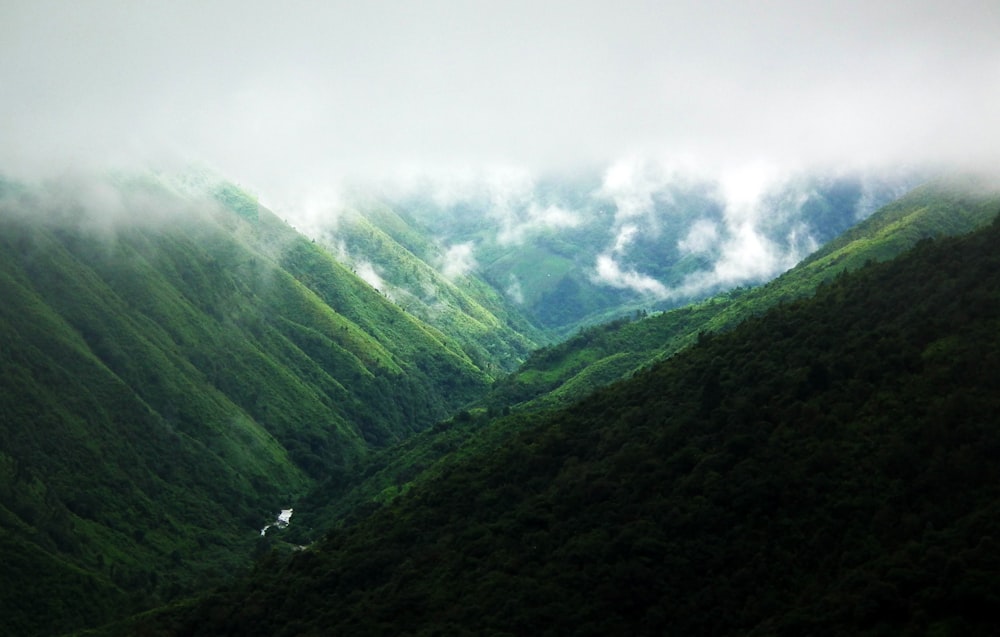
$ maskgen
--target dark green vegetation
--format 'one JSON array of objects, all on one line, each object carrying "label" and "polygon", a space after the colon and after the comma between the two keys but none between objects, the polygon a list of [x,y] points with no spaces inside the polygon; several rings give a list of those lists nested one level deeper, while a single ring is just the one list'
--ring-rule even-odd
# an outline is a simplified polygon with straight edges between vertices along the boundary
[{"label": "dark green vegetation", "polygon": [[[730,395],[767,393],[725,379],[732,353],[716,352],[711,374],[692,362],[695,407],[659,404],[682,429],[651,426],[645,405],[618,402],[631,388],[675,373],[672,362],[564,412],[551,412],[698,342],[685,361],[731,337],[717,334],[784,302],[811,294],[821,282],[843,287],[842,272],[897,254],[923,237],[957,233],[982,224],[1000,205],[995,196],[975,195],[975,184],[922,189],[881,212],[770,286],[736,290],[691,307],[649,316],[642,310],[535,353],[517,375],[498,380],[552,333],[531,324],[567,325],[630,305],[627,293],[581,284],[568,296],[548,296],[549,274],[565,266],[559,289],[578,279],[591,254],[571,248],[575,241],[599,249],[608,232],[586,224],[512,243],[486,237],[470,215],[468,233],[439,238],[416,211],[367,202],[364,215],[345,213],[326,245],[304,239],[239,188],[198,174],[31,187],[0,181],[0,560],[0,608],[6,629],[18,634],[56,634],[98,625],[229,582],[259,555],[256,584],[235,584],[216,595],[206,628],[252,619],[254,608],[267,609],[279,624],[293,615],[270,604],[284,585],[337,593],[345,626],[368,617],[387,633],[395,613],[416,627],[524,632],[546,612],[570,626],[570,607],[591,602],[568,596],[565,607],[538,610],[565,581],[555,568],[580,569],[579,556],[560,564],[579,529],[588,528],[595,544],[612,544],[628,516],[579,490],[593,479],[631,511],[655,507],[641,476],[622,470],[621,448],[664,481],[699,481],[685,473],[716,452],[704,440],[731,425]],[[805,202],[823,233],[839,226],[860,197],[859,188],[841,185]],[[613,581],[623,554],[602,546],[583,570],[590,581]],[[794,372],[829,389],[856,377],[831,363]],[[467,589],[459,608],[409,616],[398,604],[429,607],[451,595],[451,581]],[[170,632],[189,621],[184,604],[134,625]],[[694,446],[692,465],[655,466],[668,446]],[[259,529],[290,505],[297,510],[291,527],[260,538]],[[295,544],[311,544],[333,527],[340,549],[326,543],[286,563]],[[302,621],[282,627],[291,634],[320,626],[306,596],[301,601]],[[778,408],[753,416],[773,427],[790,427],[778,389]],[[310,561],[353,575],[333,584],[303,565]],[[674,485],[660,494],[674,507],[688,512],[687,491]],[[605,614],[609,629],[651,627],[621,615]],[[483,262],[470,268],[458,239],[471,237]],[[524,538],[544,542],[548,562],[518,547]],[[268,591],[241,610],[244,585]],[[509,235],[534,232],[531,218],[505,228]],[[660,513],[648,514],[662,533],[675,533]],[[540,319],[541,302],[568,316]],[[857,408],[844,398],[838,418]]]},{"label": "dark green vegetation", "polygon": [[[119,179],[113,183],[57,184],[34,188],[0,181],[0,562],[0,616],[9,635],[51,634],[98,624],[222,581],[249,564],[261,527],[319,480],[336,481],[372,450],[400,440],[436,422],[482,394],[494,377],[458,326],[447,335],[401,309],[235,187],[192,176],[187,182],[161,178]],[[509,344],[497,338],[511,357],[531,344],[520,335]]]},{"label": "dark green vegetation", "polygon": [[1000,196],[977,180],[953,179],[923,186],[871,216],[847,235],[818,250],[813,257],[770,283],[757,288],[733,290],[699,303],[647,317],[643,311],[604,325],[588,328],[562,343],[535,351],[518,371],[496,382],[488,395],[475,408],[383,452],[370,456],[360,471],[345,479],[322,481],[303,501],[303,513],[291,534],[298,543],[307,543],[344,517],[377,503],[382,503],[411,488],[438,459],[471,440],[478,445],[494,444],[489,430],[482,429],[481,418],[512,411],[529,411],[566,406],[603,386],[632,374],[697,342],[704,334],[727,330],[777,304],[811,295],[816,287],[866,263],[899,254],[922,239],[955,234],[988,224],[1000,207]]},{"label": "dark green vegetation", "polygon": [[[693,346],[625,381],[616,383],[561,411],[481,420],[482,436],[439,461],[405,494],[332,530],[322,542],[289,560],[264,559],[252,576],[189,606],[179,606],[118,628],[124,633],[205,635],[408,634],[633,634],[796,635],[996,634],[1000,583],[1000,471],[995,461],[1000,449],[1000,251],[1000,223],[962,238],[924,241],[902,257],[837,277],[819,288],[814,298],[781,304],[725,333],[706,335]],[[451,428],[475,425],[475,414],[454,419]]]},{"label": "dark green vegetation", "polygon": [[809,256],[802,263],[769,283],[756,288],[731,290],[706,300],[640,320],[644,313],[585,330],[561,343],[535,351],[518,371],[497,383],[485,403],[494,408],[508,407],[533,408],[567,405],[603,385],[626,376],[640,368],[667,357],[697,341],[699,333],[723,331],[778,304],[811,295],[819,285],[869,262],[890,259],[924,239],[960,234],[990,223],[1000,206],[1000,197],[977,180],[967,178],[939,181],[920,187],[885,207]]}]

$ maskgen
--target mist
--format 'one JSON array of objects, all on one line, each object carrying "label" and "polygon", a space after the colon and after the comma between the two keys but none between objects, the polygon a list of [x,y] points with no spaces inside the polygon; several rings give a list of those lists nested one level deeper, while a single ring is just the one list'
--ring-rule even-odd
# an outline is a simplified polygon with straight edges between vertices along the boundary
[{"label": "mist", "polygon": [[965,0],[951,3],[905,1],[804,3],[671,2],[340,3],[182,2],[164,4],[105,2],[5,2],[0,9],[0,172],[20,179],[83,166],[97,169],[200,162],[278,202],[294,202],[302,191],[352,179],[387,180],[416,172],[447,176],[462,170],[509,166],[536,172],[609,165],[631,155],[674,161],[679,157],[717,171],[762,160],[787,167],[885,165],[983,166],[997,161],[1000,102],[1000,12],[994,2]]},{"label": "mist", "polygon": [[[659,298],[684,297],[720,287],[764,280],[791,266],[814,246],[807,227],[780,238],[767,230],[778,210],[765,199],[797,175],[1000,170],[1000,9],[991,1],[923,2],[712,2],[467,2],[271,3],[221,1],[207,3],[7,2],[0,6],[0,174],[11,179],[86,183],[87,175],[146,171],[182,173],[193,165],[236,183],[306,234],[317,237],[334,235],[339,216],[365,192],[397,202],[416,193],[432,197],[442,211],[457,202],[495,226],[497,244],[516,247],[536,235],[593,226],[595,214],[612,217],[606,245],[588,264],[592,281]],[[723,216],[693,220],[675,247],[683,254],[704,257],[711,265],[678,286],[668,286],[629,258],[638,237],[657,237],[663,220],[655,205],[669,208],[672,183],[709,183]],[[451,278],[477,270],[479,246],[456,233],[438,265]],[[588,185],[576,198],[546,197],[538,186],[550,175],[580,176]],[[368,281],[380,288],[377,270],[365,268]],[[518,281],[511,280],[509,297],[522,297]]]}]

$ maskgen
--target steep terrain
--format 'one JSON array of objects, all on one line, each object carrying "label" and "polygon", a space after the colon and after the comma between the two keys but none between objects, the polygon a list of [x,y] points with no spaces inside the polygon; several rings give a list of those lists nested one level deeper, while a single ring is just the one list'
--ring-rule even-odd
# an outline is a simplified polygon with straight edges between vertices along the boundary
[{"label": "steep terrain", "polygon": [[255,635],[352,634],[818,634],[995,634],[1000,578],[1000,475],[994,460],[1000,448],[1000,349],[996,337],[1000,324],[1000,222],[966,237],[922,242],[905,255],[834,279],[810,299],[786,303],[725,333],[704,337],[696,345],[565,410],[480,422],[481,435],[442,459],[402,497],[370,513],[361,512],[285,564],[274,558],[260,563],[253,577],[200,601],[120,626],[110,634]]},{"label": "steep terrain", "polygon": [[696,341],[700,333],[723,331],[775,305],[812,294],[818,286],[868,262],[890,259],[924,239],[960,234],[988,224],[1000,209],[1000,193],[980,179],[968,177],[939,180],[920,187],[882,208],[840,236],[815,251],[794,268],[760,287],[731,290],[700,302],[645,318],[645,313],[585,330],[561,343],[535,351],[517,372],[499,381],[485,403],[494,408],[510,407],[535,408],[568,404],[600,386],[625,377],[641,367],[663,359]]},{"label": "steep terrain", "polygon": [[464,352],[481,368],[497,375],[513,371],[536,344],[547,338],[546,332],[533,324],[513,301],[479,277],[471,260],[471,255],[461,247],[449,250],[433,241],[431,231],[415,221],[405,219],[384,203],[369,199],[357,207],[338,213],[334,227],[319,233],[319,240],[344,264],[408,313],[447,334],[462,346]]},{"label": "steep terrain", "polygon": [[261,527],[317,480],[346,475],[364,454],[415,433],[481,395],[493,377],[470,357],[462,343],[408,314],[234,186],[194,174],[182,180],[152,176],[30,186],[0,182],[0,560],[0,610],[6,628],[19,635],[44,634],[92,625],[221,580],[248,563]]},{"label": "steep terrain", "polygon": [[951,179],[927,184],[878,211],[842,238],[818,250],[811,258],[764,286],[732,290],[703,302],[649,316],[641,311],[630,317],[586,329],[566,341],[536,350],[518,371],[497,381],[484,399],[455,418],[386,451],[368,457],[363,470],[345,479],[321,481],[301,502],[303,513],[288,540],[306,544],[352,511],[390,500],[406,490],[439,458],[475,437],[483,437],[481,419],[511,411],[530,411],[568,406],[600,387],[631,376],[640,369],[672,356],[710,333],[724,331],[776,305],[812,294],[818,286],[866,263],[898,254],[922,239],[958,233],[988,224],[1000,208],[1000,196],[979,179]]},{"label": "steep terrain", "polygon": [[[385,198],[395,212],[393,221],[428,229],[444,255],[461,256],[470,273],[484,280],[542,329],[564,337],[580,328],[616,319],[639,310],[658,310],[676,307],[740,285],[756,285],[772,278],[913,186],[913,178],[847,174],[835,176],[801,175],[739,186],[722,179],[642,166],[614,166],[603,175],[553,175],[536,180],[514,174],[475,184],[452,184]],[[371,223],[385,228],[377,216]]]},{"label": "steep terrain", "polygon": [[[436,233],[412,210],[368,202],[363,215],[346,211],[333,232],[308,241],[237,187],[194,171],[183,175],[59,181],[32,187],[0,180],[0,552],[6,568],[0,578],[0,612],[16,634],[56,634],[97,624],[219,584],[250,564],[252,555],[280,549],[259,568],[275,568],[296,545],[311,543],[335,523],[352,530],[383,504],[392,508],[459,468],[464,458],[487,467],[525,429],[541,426],[530,410],[565,405],[676,352],[784,301],[797,298],[869,260],[889,258],[924,237],[958,232],[981,224],[998,209],[997,196],[979,192],[970,184],[922,189],[881,212],[774,283],[753,290],[739,289],[687,308],[648,316],[645,310],[539,351],[512,377],[499,381],[535,345],[554,336],[510,285],[504,290],[477,261],[496,247],[513,259],[535,243],[480,245],[481,252]],[[826,190],[827,213],[816,222],[832,228],[860,204],[861,190],[846,188],[837,207]],[[292,504],[296,513],[288,529],[259,530]],[[631,304],[626,295],[606,306],[617,313]],[[513,408],[521,417],[493,422]],[[569,254],[569,234],[556,233]]]}]

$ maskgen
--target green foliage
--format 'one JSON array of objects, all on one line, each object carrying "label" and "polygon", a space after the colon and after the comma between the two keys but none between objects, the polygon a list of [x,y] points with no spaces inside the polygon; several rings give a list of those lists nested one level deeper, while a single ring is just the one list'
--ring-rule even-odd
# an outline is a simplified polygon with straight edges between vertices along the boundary
[{"label": "green foliage", "polygon": [[[691,274],[710,272],[721,255],[721,245],[710,245],[693,252],[685,248],[685,239],[699,223],[720,229],[728,227],[725,199],[718,183],[680,175],[648,182],[643,197],[626,203],[617,191],[613,175],[584,172],[573,175],[549,175],[535,183],[491,184],[478,192],[461,188],[442,197],[414,194],[393,204],[408,217],[429,229],[429,234],[447,244],[474,243],[479,273],[496,289],[517,300],[519,310],[545,331],[549,341],[565,338],[583,327],[615,319],[628,311],[644,307],[656,301],[629,289],[620,289],[594,278],[598,256],[607,254],[627,225],[640,230],[629,235],[628,248],[615,255],[623,270],[633,270],[652,277],[669,288],[682,288]],[[765,195],[759,204],[769,213],[757,221],[756,230],[769,241],[788,250],[808,250],[812,240],[821,244],[839,235],[874,207],[896,197],[895,190],[910,179],[881,180],[857,176],[829,178],[802,176]],[[675,308],[679,298],[657,303],[652,309]],[[697,300],[722,289],[700,290]]]},{"label": "green foliage", "polygon": [[254,222],[258,221],[259,209],[259,204],[256,198],[243,190],[232,184],[228,183],[222,183],[215,189],[214,196],[220,203],[248,221]]},{"label": "green foliage", "polygon": [[540,331],[523,318],[520,312],[495,289],[472,273],[448,279],[440,271],[446,255],[428,237],[430,233],[415,221],[383,205],[369,201],[365,206],[363,215],[355,211],[344,212],[339,219],[336,233],[331,239],[332,246],[346,264],[355,267],[365,266],[375,270],[382,282],[381,293],[409,315],[447,335],[476,366],[493,376],[511,371],[519,364],[541,336]]},{"label": "green foliage", "polygon": [[622,319],[584,330],[563,342],[534,352],[518,371],[497,383],[485,403],[498,410],[505,405],[534,409],[565,405],[614,380],[624,378],[636,370],[666,358],[697,341],[699,334],[726,330],[781,303],[811,295],[817,287],[869,262],[890,259],[927,238],[960,234],[990,223],[1000,205],[1000,197],[975,182],[950,180],[927,185],[886,206],[782,276],[756,289],[738,288],[694,304],[654,315],[638,322]]},{"label": "green foliage", "polygon": [[[367,634],[860,634],[995,634],[1000,574],[1000,476],[995,461],[1000,445],[1000,346],[995,336],[1000,328],[1000,224],[966,237],[925,242],[897,260],[871,266],[823,285],[812,299],[786,303],[725,333],[707,334],[681,353],[560,411],[479,422],[481,436],[437,460],[424,479],[371,513],[359,512],[314,547],[285,562],[262,562],[253,577],[208,596],[192,609],[139,619],[117,634]],[[472,412],[439,431],[446,436],[477,421]]]},{"label": "green foliage", "polygon": [[[197,177],[183,184],[151,176],[116,182],[124,212],[88,210],[70,194],[0,182],[0,557],[5,563],[0,610],[17,634],[45,634],[93,626],[163,602],[169,609],[109,628],[117,632],[288,634],[315,632],[509,632],[734,632],[804,632],[890,615],[872,631],[902,626],[968,632],[989,603],[992,509],[974,509],[995,495],[978,487],[994,477],[978,449],[995,450],[989,422],[995,388],[970,370],[994,371],[995,292],[966,279],[967,258],[944,264],[946,250],[923,244],[903,278],[842,278],[841,271],[889,256],[923,237],[979,225],[995,199],[925,190],[769,287],[735,291],[689,308],[583,330],[565,344],[540,350],[481,402],[488,384],[545,337],[502,294],[512,267],[531,286],[528,310],[552,325],[620,306],[622,298],[596,297],[573,272],[574,251],[562,235],[537,242],[542,270],[518,264],[496,243],[482,250],[487,281],[470,275],[446,281],[432,266],[442,253],[413,218],[384,207],[343,225],[344,246],[377,268],[388,288],[376,291],[318,245],[300,236],[237,187]],[[176,602],[246,569],[258,557],[253,583],[220,590],[207,606]],[[917,586],[943,573],[923,566],[942,552],[960,556],[940,594]],[[808,294],[825,281],[815,303],[787,305],[731,335],[721,332],[782,302]],[[296,505],[293,527],[262,539],[257,533],[278,508]],[[881,520],[872,532],[835,527],[814,547],[814,528],[841,519]],[[911,505],[933,495],[938,481],[971,493],[948,504]],[[322,535],[334,519],[340,524],[325,541],[287,563],[281,555]],[[636,375],[567,410],[531,415],[529,409],[566,407],[595,388]],[[985,258],[974,263],[983,286],[995,279],[995,266]],[[858,465],[888,502],[873,497],[850,469]],[[927,303],[898,299],[898,295],[927,284]],[[764,582],[764,599],[746,600],[747,581]],[[913,473],[916,458],[933,458],[933,473]],[[805,546],[807,558],[790,559],[787,546]],[[837,557],[809,558],[821,543]],[[925,597],[932,610],[925,619],[914,614]],[[816,318],[817,303],[837,318]]]},{"label": "green foliage", "polygon": [[124,212],[90,210],[76,204],[78,193],[5,187],[0,207],[0,510],[1,560],[12,567],[4,578],[0,612],[16,620],[17,634],[40,634],[92,625],[202,589],[250,566],[261,526],[319,481],[346,474],[369,453],[427,427],[484,393],[488,378],[455,340],[405,313],[231,184],[176,184],[152,177],[115,184]]}]

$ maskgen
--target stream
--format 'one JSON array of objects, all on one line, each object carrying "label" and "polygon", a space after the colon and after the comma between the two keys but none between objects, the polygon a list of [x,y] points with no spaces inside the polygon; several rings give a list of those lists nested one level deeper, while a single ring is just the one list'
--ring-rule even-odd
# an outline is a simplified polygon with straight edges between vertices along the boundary
[{"label": "stream", "polygon": [[273,527],[279,528],[285,528],[289,525],[291,517],[293,513],[293,509],[289,508],[290,509],[282,509],[274,522],[265,526],[261,529],[260,534],[263,537],[269,529]]}]

